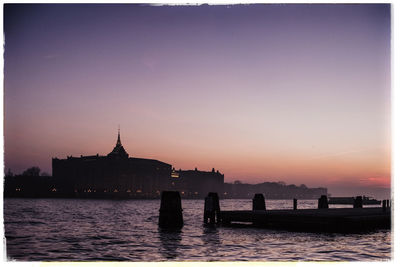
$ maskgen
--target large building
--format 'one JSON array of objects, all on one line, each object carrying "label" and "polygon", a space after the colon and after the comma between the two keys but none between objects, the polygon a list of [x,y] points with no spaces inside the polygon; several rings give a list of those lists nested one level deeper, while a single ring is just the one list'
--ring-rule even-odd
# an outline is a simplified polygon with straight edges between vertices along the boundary
[{"label": "large building", "polygon": [[211,191],[222,194],[224,185],[224,175],[219,172],[214,170],[210,171],[186,170],[175,171],[171,165],[157,160],[130,157],[122,145],[119,130],[118,133],[117,143],[111,152],[106,156],[98,156],[100,155],[75,157],[69,156],[65,159],[52,158],[53,177],[56,184],[55,189],[59,195],[66,196],[72,195],[77,197],[126,198],[158,198],[163,190],[172,190],[179,191],[184,198],[204,198]]},{"label": "large building", "polygon": [[74,195],[80,197],[112,197],[147,198],[158,197],[162,190],[168,190],[170,186],[171,169],[171,165],[157,160],[130,157],[122,145],[120,137],[120,133],[118,130],[118,135],[117,142],[113,150],[106,156],[98,156],[100,155],[75,157],[69,156],[65,159],[52,158],[53,177],[61,184],[57,190],[63,193],[73,192]]}]

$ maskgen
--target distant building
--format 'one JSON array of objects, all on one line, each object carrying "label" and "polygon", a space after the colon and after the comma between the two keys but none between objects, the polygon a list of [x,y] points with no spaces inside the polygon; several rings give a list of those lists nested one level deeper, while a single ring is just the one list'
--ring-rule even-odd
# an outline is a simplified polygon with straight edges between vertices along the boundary
[{"label": "distant building", "polygon": [[226,198],[251,198],[257,193],[263,193],[266,199],[290,199],[294,198],[301,199],[318,199],[322,195],[328,195],[328,191],[327,188],[309,188],[304,185],[299,186],[291,185],[287,185],[283,183],[279,182],[267,182],[256,184],[249,184],[238,182],[233,183],[225,183],[223,196]]},{"label": "distant building", "polygon": [[204,198],[210,192],[217,192],[221,196],[223,192],[224,188],[224,175],[217,170],[212,169],[212,171],[200,171],[195,168],[195,170],[179,170],[177,171],[173,170],[171,175],[170,182],[170,186],[171,190],[180,191],[181,195],[186,198]]},{"label": "distant building", "polygon": [[75,196],[84,197],[110,197],[147,198],[158,197],[162,190],[167,190],[169,187],[169,180],[171,176],[171,165],[157,160],[137,158],[130,157],[122,145],[120,137],[120,133],[118,130],[118,135],[117,142],[113,150],[106,156],[98,156],[100,155],[75,157],[70,156],[65,159],[52,158],[53,178],[61,183],[59,189],[60,193],[67,192],[73,192]]},{"label": "distant building", "polygon": [[50,176],[38,176],[15,175],[5,176],[4,185],[4,197],[16,197],[37,198],[58,197],[60,196],[57,191],[58,186],[55,180]]}]

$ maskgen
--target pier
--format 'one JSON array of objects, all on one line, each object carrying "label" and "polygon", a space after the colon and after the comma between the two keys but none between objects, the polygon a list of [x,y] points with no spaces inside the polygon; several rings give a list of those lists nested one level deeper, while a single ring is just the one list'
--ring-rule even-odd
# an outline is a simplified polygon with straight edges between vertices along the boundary
[{"label": "pier", "polygon": [[248,211],[221,211],[221,224],[224,226],[231,226],[247,224],[256,227],[294,231],[317,232],[348,232],[348,233],[369,231],[376,229],[390,229],[391,225],[391,213],[389,209],[384,210],[381,208],[335,208],[331,209],[272,210],[268,210],[264,211],[260,210]]},{"label": "pier", "polygon": [[217,220],[221,226],[246,226],[273,229],[279,229],[291,231],[318,232],[332,232],[353,233],[366,232],[378,229],[391,229],[391,210],[388,199],[384,201],[382,207],[374,208],[362,208],[361,197],[356,197],[353,208],[329,208],[327,197],[323,195],[318,201],[318,209],[297,209],[297,199],[293,199],[293,209],[279,210],[266,210],[265,206],[263,194],[256,194],[253,200],[253,210],[247,210],[220,211],[220,220]]}]

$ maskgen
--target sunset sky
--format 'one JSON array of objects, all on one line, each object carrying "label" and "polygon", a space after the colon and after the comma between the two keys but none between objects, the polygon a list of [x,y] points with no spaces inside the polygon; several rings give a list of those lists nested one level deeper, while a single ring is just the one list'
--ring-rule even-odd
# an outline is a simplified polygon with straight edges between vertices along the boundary
[{"label": "sunset sky", "polygon": [[324,186],[336,195],[349,192],[367,192],[390,187],[391,118],[390,35],[390,4],[371,5],[282,5],[190,6],[91,5],[4,5],[5,50],[4,99],[5,168],[17,174],[32,166],[39,166],[43,171],[51,173],[51,158],[110,153],[116,142],[118,126],[120,124],[122,144],[131,157],[152,158],[171,164],[177,169],[216,169],[225,174],[225,182],[240,180],[244,182],[283,181],[289,184],[305,184],[310,187]]}]

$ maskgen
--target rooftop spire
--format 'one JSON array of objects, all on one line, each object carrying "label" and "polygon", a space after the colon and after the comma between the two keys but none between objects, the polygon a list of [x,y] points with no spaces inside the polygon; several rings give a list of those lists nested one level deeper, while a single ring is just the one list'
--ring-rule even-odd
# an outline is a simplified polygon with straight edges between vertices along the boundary
[{"label": "rooftop spire", "polygon": [[120,126],[118,126],[118,135],[117,144],[115,145],[120,146],[122,145],[120,139]]},{"label": "rooftop spire", "polygon": [[129,154],[127,153],[122,145],[120,137],[120,128],[118,125],[118,136],[116,145],[113,150],[113,151],[108,154],[109,157],[126,158],[130,157],[129,156]]}]

